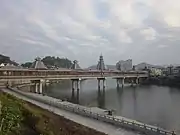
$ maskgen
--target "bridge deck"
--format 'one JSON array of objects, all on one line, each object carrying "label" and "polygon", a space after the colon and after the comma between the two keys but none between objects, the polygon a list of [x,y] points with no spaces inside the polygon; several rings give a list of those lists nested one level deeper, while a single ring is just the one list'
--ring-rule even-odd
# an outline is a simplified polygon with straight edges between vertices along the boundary
[{"label": "bridge deck", "polygon": [[24,69],[20,70],[14,69],[10,69],[4,70],[6,69],[0,69],[0,79],[16,79],[14,80],[27,79],[33,80],[40,79],[75,79],[80,78],[84,79],[99,78],[107,77],[116,78],[120,78],[127,77],[125,78],[132,77],[148,77],[148,73],[146,72],[129,71],[129,72],[111,71],[102,71],[104,72],[98,71],[83,71],[69,70],[71,71],[63,70],[65,71],[59,70],[32,70]]}]

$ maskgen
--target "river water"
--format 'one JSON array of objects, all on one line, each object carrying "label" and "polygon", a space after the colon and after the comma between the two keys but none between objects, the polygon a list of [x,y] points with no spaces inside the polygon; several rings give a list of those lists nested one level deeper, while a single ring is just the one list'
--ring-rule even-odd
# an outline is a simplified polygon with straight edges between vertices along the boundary
[{"label": "river water", "polygon": [[180,134],[180,89],[168,87],[154,86],[156,85],[148,86],[135,86],[137,87],[126,86],[122,89],[116,89],[116,80],[110,80],[112,79],[106,81],[106,90],[98,90],[97,85],[97,80],[86,80],[81,82],[81,88],[79,92],[76,91],[72,92],[71,86],[71,82],[67,81],[63,81],[62,83],[56,84],[52,84],[45,87],[45,93],[48,95],[56,98],[65,99],[71,102],[81,104],[81,105],[99,107],[105,109],[110,109],[114,110],[115,115],[120,115],[129,118],[133,119],[149,124],[157,126],[170,130],[174,130]]}]

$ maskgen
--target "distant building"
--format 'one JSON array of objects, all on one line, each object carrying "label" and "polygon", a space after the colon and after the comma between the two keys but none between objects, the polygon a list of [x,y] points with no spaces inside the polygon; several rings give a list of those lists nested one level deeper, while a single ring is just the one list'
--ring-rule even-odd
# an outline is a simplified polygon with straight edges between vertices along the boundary
[{"label": "distant building", "polygon": [[127,71],[132,70],[132,59],[129,59],[125,61],[122,60],[116,63],[116,68],[121,71]]},{"label": "distant building", "polygon": [[177,67],[170,66],[166,68],[164,68],[162,72],[163,72],[163,75],[168,76],[180,76],[180,67],[179,66]]},{"label": "distant building", "polygon": [[107,69],[104,63],[104,60],[102,55],[100,55],[99,60],[97,66],[97,70],[106,70]]},{"label": "distant building", "polygon": [[15,65],[7,63],[2,63],[1,65],[0,63],[0,68],[3,69],[21,69],[24,68],[18,65]]}]

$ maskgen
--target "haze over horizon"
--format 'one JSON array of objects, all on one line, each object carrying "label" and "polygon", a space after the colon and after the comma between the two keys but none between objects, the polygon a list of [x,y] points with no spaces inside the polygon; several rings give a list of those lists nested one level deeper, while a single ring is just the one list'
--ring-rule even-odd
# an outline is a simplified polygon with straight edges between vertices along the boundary
[{"label": "haze over horizon", "polygon": [[51,56],[66,57],[72,60],[77,59],[80,63],[80,67],[87,67],[96,64],[99,58],[99,56],[102,52],[106,64],[114,65],[119,60],[133,59],[133,64],[144,62],[161,65],[174,64],[179,64],[179,59],[178,54],[180,50],[180,45],[178,45],[180,32],[180,0],[125,0],[71,0],[54,0],[50,1],[46,0],[12,0],[1,0],[0,9],[0,54],[7,55],[18,62],[32,61],[37,56],[43,57],[48,55]]}]

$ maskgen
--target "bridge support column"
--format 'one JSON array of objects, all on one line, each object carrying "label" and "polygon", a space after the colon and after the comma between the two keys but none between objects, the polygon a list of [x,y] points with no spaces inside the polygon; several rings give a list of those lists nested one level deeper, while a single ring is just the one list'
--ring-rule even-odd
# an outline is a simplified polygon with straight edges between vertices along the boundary
[{"label": "bridge support column", "polygon": [[131,78],[131,86],[133,86],[134,82],[133,78],[132,80]]},{"label": "bridge support column", "polygon": [[103,87],[104,91],[105,90],[106,84],[106,79],[104,78],[99,78],[97,79],[98,81],[98,90],[102,89],[101,88],[101,80],[103,81],[103,85],[102,83]]},{"label": "bridge support column", "polygon": [[136,81],[137,86],[139,83],[139,78],[137,76]]},{"label": "bridge support column", "polygon": [[75,89],[79,91],[80,89],[80,79],[74,79],[70,80],[72,81],[72,89],[74,92]]},{"label": "bridge support column", "polygon": [[124,84],[125,78],[122,78],[122,88],[124,88]]},{"label": "bridge support column", "polygon": [[35,93],[38,93],[38,83],[35,83]]},{"label": "bridge support column", "polygon": [[43,80],[40,80],[39,87],[39,94],[43,94]]},{"label": "bridge support column", "polygon": [[116,79],[117,83],[117,87],[119,90],[120,86],[120,79],[118,78]]},{"label": "bridge support column", "polygon": [[103,80],[103,90],[105,90],[106,84],[106,80],[104,78]]},{"label": "bridge support column", "polygon": [[77,91],[81,90],[80,89],[80,81],[79,78],[76,82],[77,87]]},{"label": "bridge support column", "polygon": [[98,90],[100,90],[100,79],[98,79]]},{"label": "bridge support column", "polygon": [[76,81],[72,80],[72,89],[74,92],[75,88],[75,84],[74,86],[75,82]]}]

